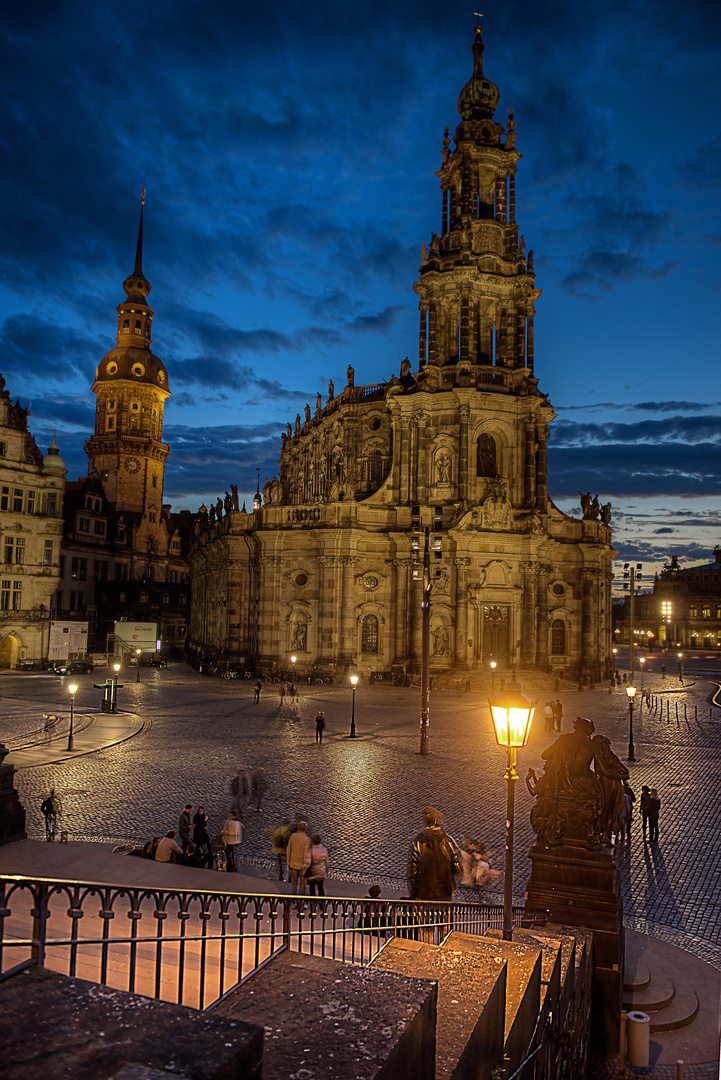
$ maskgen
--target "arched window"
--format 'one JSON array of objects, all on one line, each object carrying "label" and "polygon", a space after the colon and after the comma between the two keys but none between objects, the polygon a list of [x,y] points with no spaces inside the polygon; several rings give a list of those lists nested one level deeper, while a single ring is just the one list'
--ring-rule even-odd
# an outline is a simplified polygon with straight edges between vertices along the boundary
[{"label": "arched window", "polygon": [[362,621],[362,637],[361,648],[364,653],[378,653],[378,618],[374,615],[370,614],[365,616]]},{"label": "arched window", "polygon": [[493,477],[498,476],[496,456],[496,445],[493,437],[487,434],[483,434],[478,438],[477,447],[477,476],[482,477]]},{"label": "arched window", "polygon": [[382,455],[380,449],[371,449],[368,456],[368,478],[371,484],[375,487],[379,486],[383,478],[383,468]]},{"label": "arched window", "polygon": [[560,619],[556,619],[552,622],[551,631],[551,655],[565,655],[566,651],[566,630],[565,623]]}]

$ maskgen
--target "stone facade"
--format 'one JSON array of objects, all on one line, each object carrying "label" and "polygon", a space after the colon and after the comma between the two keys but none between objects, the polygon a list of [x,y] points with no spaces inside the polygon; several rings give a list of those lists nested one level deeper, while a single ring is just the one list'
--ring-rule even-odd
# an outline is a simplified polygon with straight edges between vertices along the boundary
[{"label": "stone facade", "polygon": [[314,668],[340,673],[418,669],[421,653],[423,575],[418,549],[432,524],[431,660],[432,671],[486,671],[492,658],[502,670],[553,671],[594,681],[609,672],[611,626],[611,529],[590,503],[581,521],[565,516],[549,498],[546,447],[553,410],[534,373],[534,305],[538,297],[532,260],[515,221],[516,133],[512,111],[505,127],[492,119],[500,95],[483,71],[480,27],[473,45],[474,73],[457,101],[461,120],[451,144],[447,129],[442,143],[441,232],[424,245],[418,282],[420,321],[417,369],[406,359],[387,383],[356,387],[351,367],[339,395],[331,382],[325,405],[321,397],[283,434],[279,476],[264,484],[262,506],[250,514],[231,508],[201,517],[191,558],[191,649],[231,662],[254,662],[262,669],[287,666],[292,652],[301,671]]},{"label": "stone facade", "polygon": [[47,653],[50,619],[59,578],[63,504],[66,482],[66,470],[54,439],[47,455],[43,456],[28,428],[29,409],[23,408],[18,401],[13,405],[3,379],[0,375],[0,552],[2,559],[0,579],[0,668],[12,668],[39,664]]}]

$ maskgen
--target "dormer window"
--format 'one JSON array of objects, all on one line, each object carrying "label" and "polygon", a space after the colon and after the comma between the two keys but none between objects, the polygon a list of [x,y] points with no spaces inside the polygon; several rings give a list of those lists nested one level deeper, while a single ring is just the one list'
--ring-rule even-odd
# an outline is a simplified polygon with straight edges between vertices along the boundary
[{"label": "dormer window", "polygon": [[110,412],[114,411],[117,407],[117,403],[115,400],[111,400],[107,402],[107,410]]}]

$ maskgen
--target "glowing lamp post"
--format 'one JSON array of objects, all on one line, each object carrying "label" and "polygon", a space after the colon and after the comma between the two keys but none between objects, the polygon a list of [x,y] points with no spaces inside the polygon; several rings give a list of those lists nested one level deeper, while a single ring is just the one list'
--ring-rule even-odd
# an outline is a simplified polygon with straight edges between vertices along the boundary
[{"label": "glowing lamp post", "polygon": [[641,671],[641,685],[640,689],[643,698],[643,685],[644,673],[645,657],[639,657],[639,663]]},{"label": "glowing lamp post", "polygon": [[113,668],[115,673],[114,680],[112,703],[112,711],[117,712],[117,700],[118,678],[121,665],[118,663],[114,663]]},{"label": "glowing lamp post", "polygon": [[350,681],[352,688],[352,712],[350,734],[350,738],[356,738],[355,723],[355,700],[356,688],[359,680],[359,676],[355,674],[350,676]]},{"label": "glowing lamp post", "polygon": [[497,666],[497,662],[495,660],[491,660],[489,665],[491,669],[492,677],[492,694],[495,694],[495,671]]},{"label": "glowing lamp post", "polygon": [[514,805],[515,783],[518,778],[516,770],[517,750],[527,744],[536,705],[522,693],[520,685],[512,680],[501,697],[488,701],[498,745],[507,748],[507,768],[505,776],[507,783],[507,807],[503,929],[503,940],[512,940],[513,919],[512,904]]},{"label": "glowing lamp post", "polygon": [[67,750],[69,752],[73,751],[74,747],[73,739],[74,717],[74,705],[75,695],[78,689],[78,685],[72,682],[68,687],[68,691],[70,695],[70,723],[68,739]]},{"label": "glowing lamp post", "polygon": [[627,760],[636,762],[633,736],[633,716],[634,700],[636,693],[636,686],[627,686],[626,691],[629,703],[629,742]]},{"label": "glowing lamp post", "polygon": [[678,652],[677,656],[679,668],[679,676],[681,683],[683,680],[683,652]]},{"label": "glowing lamp post", "polygon": [[136,651],[137,665],[136,682],[140,682],[140,665],[141,649],[137,647]]}]

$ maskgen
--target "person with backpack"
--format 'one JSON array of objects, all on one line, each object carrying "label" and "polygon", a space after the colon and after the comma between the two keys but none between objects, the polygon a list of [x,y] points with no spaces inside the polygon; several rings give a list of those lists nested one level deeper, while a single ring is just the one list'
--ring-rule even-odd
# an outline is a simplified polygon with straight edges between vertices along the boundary
[{"label": "person with backpack", "polygon": [[53,787],[48,797],[41,803],[41,813],[45,816],[46,836],[46,841],[54,841],[57,823],[57,819],[59,812],[59,803],[55,795],[55,790]]}]

